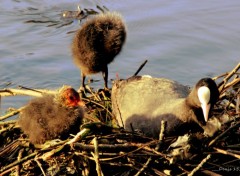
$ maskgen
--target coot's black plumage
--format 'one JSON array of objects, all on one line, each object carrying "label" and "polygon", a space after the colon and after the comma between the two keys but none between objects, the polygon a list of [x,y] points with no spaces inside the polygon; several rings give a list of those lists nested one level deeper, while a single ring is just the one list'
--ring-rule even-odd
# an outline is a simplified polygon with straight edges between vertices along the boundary
[{"label": "coot's black plumage", "polygon": [[51,140],[57,138],[65,139],[72,133],[77,133],[81,124],[84,113],[84,103],[80,100],[79,95],[74,89],[68,86],[63,86],[56,95],[45,95],[42,97],[36,98],[30,101],[23,110],[20,114],[18,123],[23,132],[28,135],[31,143],[36,144],[42,144],[47,140]]},{"label": "coot's black plumage", "polygon": [[182,134],[188,130],[194,130],[205,125],[208,120],[208,114],[210,110],[216,102],[219,96],[218,89],[215,82],[210,78],[204,78],[199,81],[191,91],[190,91],[188,87],[167,79],[159,78],[153,78],[145,76],[135,76],[126,80],[118,81],[113,85],[112,92],[112,104],[113,112],[118,120],[119,124],[123,124],[125,128],[131,130],[130,123],[134,129],[139,129],[148,136],[157,138],[159,136],[161,120],[167,121],[167,128],[164,132],[168,135],[177,135]]},{"label": "coot's black plumage", "polygon": [[105,84],[105,88],[107,88],[108,74],[108,64],[113,61],[115,57],[121,50],[126,38],[126,26],[120,14],[115,12],[108,12],[102,13],[97,15],[92,18],[88,19],[76,33],[73,39],[72,46],[72,52],[74,63],[81,69],[82,82],[81,87],[86,88],[84,83],[86,75],[102,72]]}]

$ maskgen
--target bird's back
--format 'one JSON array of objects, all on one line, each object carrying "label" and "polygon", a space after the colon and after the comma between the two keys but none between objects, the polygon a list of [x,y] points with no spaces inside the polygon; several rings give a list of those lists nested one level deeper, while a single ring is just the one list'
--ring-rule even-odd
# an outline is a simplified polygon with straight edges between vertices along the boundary
[{"label": "bird's back", "polygon": [[175,121],[174,124],[168,124],[174,126],[180,124],[181,120],[177,121],[175,116],[181,113],[177,107],[182,105],[184,102],[184,98],[188,96],[189,92],[189,88],[178,83],[177,82],[162,78],[153,78],[136,76],[126,80],[116,82],[113,86],[112,91],[112,100],[113,112],[118,120],[119,124],[122,125],[122,119],[126,129],[129,129],[129,124],[131,123],[144,131],[151,131],[148,133],[152,134],[159,133],[159,129],[161,120],[167,120],[170,122]]}]

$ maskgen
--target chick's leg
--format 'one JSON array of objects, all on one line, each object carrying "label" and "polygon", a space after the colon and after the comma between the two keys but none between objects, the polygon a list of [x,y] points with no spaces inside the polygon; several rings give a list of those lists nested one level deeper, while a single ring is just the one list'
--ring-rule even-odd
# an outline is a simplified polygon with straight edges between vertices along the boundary
[{"label": "chick's leg", "polygon": [[108,89],[108,68],[109,67],[105,66],[103,71],[102,72],[103,77],[104,81],[104,89]]}]

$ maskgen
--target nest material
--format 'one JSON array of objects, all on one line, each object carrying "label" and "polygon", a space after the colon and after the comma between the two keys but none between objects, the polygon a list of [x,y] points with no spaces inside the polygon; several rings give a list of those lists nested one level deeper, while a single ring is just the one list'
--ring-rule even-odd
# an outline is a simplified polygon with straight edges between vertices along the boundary
[{"label": "nest material", "polygon": [[[33,146],[23,134],[21,130],[15,125],[16,121],[8,120],[0,122],[0,171],[1,175],[97,175],[201,175],[239,175],[240,171],[240,121],[239,116],[240,112],[239,108],[240,100],[240,80],[238,71],[240,63],[233,70],[220,76],[214,78],[218,84],[220,92],[220,98],[213,110],[213,114],[221,123],[221,129],[212,137],[207,137],[201,133],[189,134],[179,138],[178,136],[164,137],[164,121],[162,124],[159,140],[152,139],[135,132],[129,132],[117,127],[115,119],[111,112],[111,91],[102,91],[92,92],[84,100],[88,108],[86,117],[86,121],[82,126],[80,132],[74,136],[70,136],[66,141],[55,140],[47,142],[43,145]],[[40,96],[44,93],[53,93],[56,91],[40,90],[2,89],[0,93],[1,96],[25,95]],[[12,116],[20,112],[23,107],[17,110],[13,110],[0,118],[2,120]]]}]

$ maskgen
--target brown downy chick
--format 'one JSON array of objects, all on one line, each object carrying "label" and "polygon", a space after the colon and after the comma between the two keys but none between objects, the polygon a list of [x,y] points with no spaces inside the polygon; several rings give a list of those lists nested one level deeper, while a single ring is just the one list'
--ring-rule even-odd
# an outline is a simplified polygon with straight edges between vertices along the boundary
[{"label": "brown downy chick", "polygon": [[115,12],[108,12],[102,13],[97,15],[92,18],[87,19],[87,20],[76,33],[73,39],[72,44],[72,52],[74,63],[80,68],[82,80],[81,86],[85,89],[85,83],[84,83],[86,75],[102,72],[104,80],[104,87],[107,88],[108,76],[108,64],[114,60],[115,56],[119,54],[126,39],[126,26],[120,14]]},{"label": "brown downy chick", "polygon": [[78,132],[84,115],[84,103],[80,99],[79,95],[74,89],[69,86],[63,86],[56,95],[45,95],[42,97],[31,100],[26,106],[20,114],[18,124],[25,134],[29,136],[30,142],[34,144],[42,144],[47,140],[51,140],[56,138],[65,139],[70,135],[68,134],[74,134]]}]

